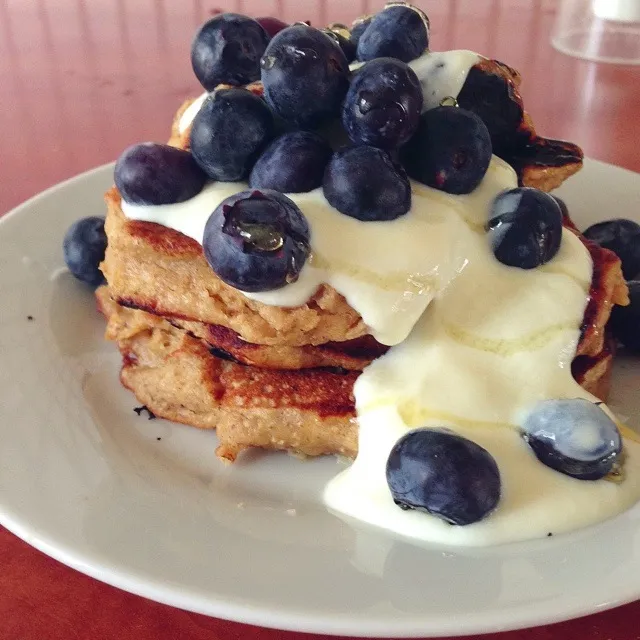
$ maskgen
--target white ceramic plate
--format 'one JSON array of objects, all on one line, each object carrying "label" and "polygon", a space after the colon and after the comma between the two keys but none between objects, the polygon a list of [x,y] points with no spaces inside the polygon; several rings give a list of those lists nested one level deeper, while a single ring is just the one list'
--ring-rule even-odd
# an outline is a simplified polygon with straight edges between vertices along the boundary
[{"label": "white ceramic plate", "polygon": [[[118,382],[119,358],[113,345],[102,341],[103,321],[95,310],[91,293],[64,270],[60,243],[69,224],[79,217],[103,213],[102,193],[111,183],[111,165],[81,175],[42,193],[0,220],[0,523],[38,549],[95,578],[155,600],[202,613],[265,626],[324,633],[369,636],[436,636],[486,632],[548,623],[608,608],[640,597],[640,506],[601,525],[569,535],[482,550],[424,549],[356,523],[348,523],[328,513],[321,501],[322,485],[341,468],[334,458],[302,462],[283,454],[248,454],[230,468],[214,459],[215,434],[135,416],[136,401]],[[636,217],[640,194],[640,175],[591,161],[561,191],[579,225],[614,216]],[[612,404],[622,418],[638,423],[640,363],[621,357],[617,363]]]}]

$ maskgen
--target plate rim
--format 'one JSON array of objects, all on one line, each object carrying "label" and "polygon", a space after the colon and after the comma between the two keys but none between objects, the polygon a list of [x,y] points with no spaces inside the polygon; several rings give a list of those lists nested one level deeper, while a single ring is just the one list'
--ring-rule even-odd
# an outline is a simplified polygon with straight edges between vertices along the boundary
[{"label": "plate rim", "polygon": [[[0,525],[34,548],[57,561],[87,576],[124,591],[168,606],[219,619],[276,630],[364,638],[438,638],[444,635],[456,637],[511,631],[548,625],[568,621],[606,611],[636,601],[640,596],[640,580],[637,588],[626,595],[603,602],[597,600],[584,604],[571,597],[572,607],[554,605],[541,619],[532,605],[512,607],[508,610],[511,623],[502,624],[495,618],[495,611],[466,614],[451,625],[448,617],[434,617],[430,623],[416,614],[396,620],[386,626],[375,618],[369,622],[362,616],[355,617],[345,614],[324,614],[321,619],[318,615],[289,610],[280,612],[265,605],[242,604],[236,599],[229,601],[210,599],[168,586],[163,587],[154,580],[141,579],[121,571],[115,571],[96,562],[86,562],[64,544],[57,544],[44,536],[31,534],[24,525],[7,517],[0,504]],[[567,600],[558,600],[565,604]]]},{"label": "plate rim", "polygon": [[[640,599],[640,578],[634,588],[621,589],[614,598],[602,602],[597,596],[587,601],[570,597],[545,603],[545,613],[541,616],[536,603],[511,607],[505,621],[496,616],[495,610],[469,613],[454,618],[421,614],[412,614],[392,619],[391,615],[386,615],[384,623],[376,613],[369,621],[362,611],[355,616],[351,613],[305,612],[299,607],[285,609],[234,598],[209,597],[169,584],[161,585],[158,580],[111,566],[95,557],[76,552],[68,545],[41,531],[34,531],[29,524],[0,503],[0,525],[28,544],[46,555],[79,572],[117,588],[166,605],[209,616],[279,630],[360,637],[434,637],[446,634],[460,636],[482,633],[492,633],[556,623],[608,610]],[[113,169],[115,162],[109,162],[80,173],[47,188],[0,216],[0,230],[5,222],[23,213],[53,194]],[[605,170],[615,169],[640,180],[640,174],[623,167],[588,158],[584,163]]]}]

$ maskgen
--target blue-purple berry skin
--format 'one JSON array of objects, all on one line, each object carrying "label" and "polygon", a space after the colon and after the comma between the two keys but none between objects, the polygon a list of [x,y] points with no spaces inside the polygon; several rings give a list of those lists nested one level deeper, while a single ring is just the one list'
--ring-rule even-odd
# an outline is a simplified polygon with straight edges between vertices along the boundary
[{"label": "blue-purple berry skin", "polygon": [[418,510],[427,512],[453,525],[464,526],[480,521],[492,512],[498,505],[501,495],[501,479],[497,463],[487,450],[476,443],[447,429],[431,428],[420,428],[407,433],[396,442],[389,455],[386,468],[386,478],[394,502],[404,510]]},{"label": "blue-purple berry skin", "polygon": [[331,148],[324,138],[312,132],[296,131],[282,135],[274,140],[264,151],[255,164],[249,177],[249,187],[260,189],[271,189],[285,193],[299,193],[308,192],[321,186],[325,168],[332,154]]},{"label": "blue-purple berry skin", "polygon": [[268,190],[250,190],[233,195],[226,199],[214,210],[206,223],[203,238],[203,250],[205,258],[218,277],[230,286],[246,292],[262,292],[278,289],[296,281],[310,253],[310,232],[307,220],[295,203],[281,193]]},{"label": "blue-purple berry skin", "polygon": [[107,245],[107,238],[104,227],[105,218],[92,216],[81,219],[72,224],[66,233],[63,242],[63,251],[65,262],[70,271],[75,278],[93,287],[103,284],[105,280],[99,266],[104,258]]},{"label": "blue-purple berry skin", "polygon": [[217,91],[206,99],[193,121],[190,136],[191,151],[195,159],[209,177],[215,180],[232,182],[246,179],[257,159],[274,135],[275,131],[274,119],[266,104],[261,98],[242,88],[234,88]]},{"label": "blue-purple berry skin", "polygon": [[260,60],[266,48],[270,38],[266,30],[256,20],[234,13],[223,13],[212,18],[202,25],[193,40],[191,51],[191,59],[194,72],[205,89],[212,91],[220,84],[228,84],[236,86],[245,85],[260,79]]},{"label": "blue-purple berry skin", "polygon": [[376,222],[393,220],[407,213],[411,206],[411,186],[405,172],[386,151],[373,146],[359,145],[335,152],[325,170],[323,181],[323,193],[328,202],[341,213],[365,222]]},{"label": "blue-purple berry skin", "polygon": [[347,60],[342,50],[331,37],[319,30],[303,24],[296,24],[281,31],[271,40],[262,59],[261,77],[266,101],[277,116],[304,129],[313,128],[337,116],[349,85],[350,72]]}]

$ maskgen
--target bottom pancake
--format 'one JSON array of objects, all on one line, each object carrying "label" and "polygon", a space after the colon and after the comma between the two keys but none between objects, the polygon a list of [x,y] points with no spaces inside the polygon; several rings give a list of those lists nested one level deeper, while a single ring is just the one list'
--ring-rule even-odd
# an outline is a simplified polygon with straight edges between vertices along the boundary
[{"label": "bottom pancake", "polygon": [[205,429],[216,428],[219,444],[216,453],[222,459],[233,461],[242,450],[251,447],[284,450],[310,456],[333,454],[354,457],[357,451],[357,428],[353,395],[353,385],[358,374],[351,372],[340,373],[325,369],[278,371],[242,365],[213,354],[206,344],[157,316],[121,307],[111,300],[104,286],[97,293],[98,307],[108,320],[107,338],[116,341],[123,356],[123,364],[120,376],[122,384],[156,415],[169,420]]},{"label": "bottom pancake", "polygon": [[[100,287],[96,293],[99,308],[108,320],[106,337],[116,342],[124,358],[120,377],[122,384],[156,415],[172,421],[205,429],[216,429],[219,443],[216,452],[219,458],[232,462],[243,449],[254,447],[287,451],[310,456],[336,454],[352,458],[357,454],[358,430],[352,389],[359,372],[339,372],[329,369],[275,370],[243,365],[225,358],[217,349],[214,354],[208,344],[155,315],[122,307],[112,300],[106,287]],[[613,359],[612,342],[608,340],[607,347],[596,357],[577,357],[572,368],[575,379],[588,391],[603,400],[607,397]]]}]

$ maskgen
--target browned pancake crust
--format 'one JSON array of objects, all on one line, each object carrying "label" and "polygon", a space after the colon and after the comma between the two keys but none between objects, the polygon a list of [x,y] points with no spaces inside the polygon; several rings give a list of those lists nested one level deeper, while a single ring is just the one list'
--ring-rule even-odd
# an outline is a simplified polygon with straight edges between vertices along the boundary
[{"label": "browned pancake crust", "polygon": [[611,378],[616,345],[615,341],[607,330],[605,337],[603,349],[596,355],[592,356],[586,355],[580,355],[573,359],[571,370],[574,379],[584,388],[598,398],[604,401],[608,399],[611,387]]},{"label": "browned pancake crust", "polygon": [[515,169],[521,185],[548,191],[555,189],[581,168],[583,161],[583,151],[576,145],[569,142],[544,138],[538,134],[531,118],[524,108],[523,100],[519,92],[522,77],[516,70],[497,60],[483,59],[470,70],[465,83],[458,97],[460,106],[471,110],[478,114],[488,127],[492,139],[493,153],[506,161]]},{"label": "browned pancake crust", "polygon": [[123,385],[134,392],[137,398],[156,415],[173,421],[206,429],[216,429],[219,443],[216,454],[225,460],[233,461],[239,452],[250,447],[286,450],[311,456],[334,454],[354,457],[357,450],[357,429],[352,391],[357,374],[352,372],[340,373],[324,369],[309,369],[298,371],[276,371],[241,365],[212,355],[206,344],[156,316],[119,307],[111,299],[106,288],[97,290],[98,307],[108,320],[107,337],[116,341],[124,359],[120,377]]},{"label": "browned pancake crust", "polygon": [[[292,370],[310,368],[337,368],[349,370],[360,371],[368,364],[387,351],[388,347],[382,345],[369,335],[343,342],[330,342],[322,345],[312,346],[291,347],[286,345],[264,345],[254,344],[244,341],[233,331],[225,327],[184,320],[174,317],[151,314],[139,309],[125,307],[129,312],[120,314],[126,321],[126,326],[117,326],[107,337],[114,340],[121,331],[135,332],[149,325],[150,317],[155,317],[159,322],[165,320],[177,328],[185,331],[190,335],[206,342],[212,353],[239,363],[264,368]],[[101,298],[108,294],[98,291],[97,295]],[[105,285],[104,292],[108,291]]]},{"label": "browned pancake crust", "polygon": [[324,367],[361,371],[367,365],[387,351],[388,347],[377,342],[372,336],[368,335],[342,342],[330,342],[316,346],[310,345],[295,347],[284,345],[264,345],[254,344],[244,341],[234,332],[226,327],[170,318],[165,318],[175,326],[204,341],[214,349],[223,353],[240,363],[259,367],[285,370]]},{"label": "browned pancake crust", "polygon": [[576,355],[580,356],[599,357],[601,353],[607,349],[606,328],[612,309],[614,305],[625,306],[629,304],[628,289],[622,273],[621,262],[615,253],[585,238],[577,229],[569,218],[565,216],[564,225],[578,235],[589,251],[592,259],[593,271],[588,303],[586,307],[581,330],[581,335]]}]

